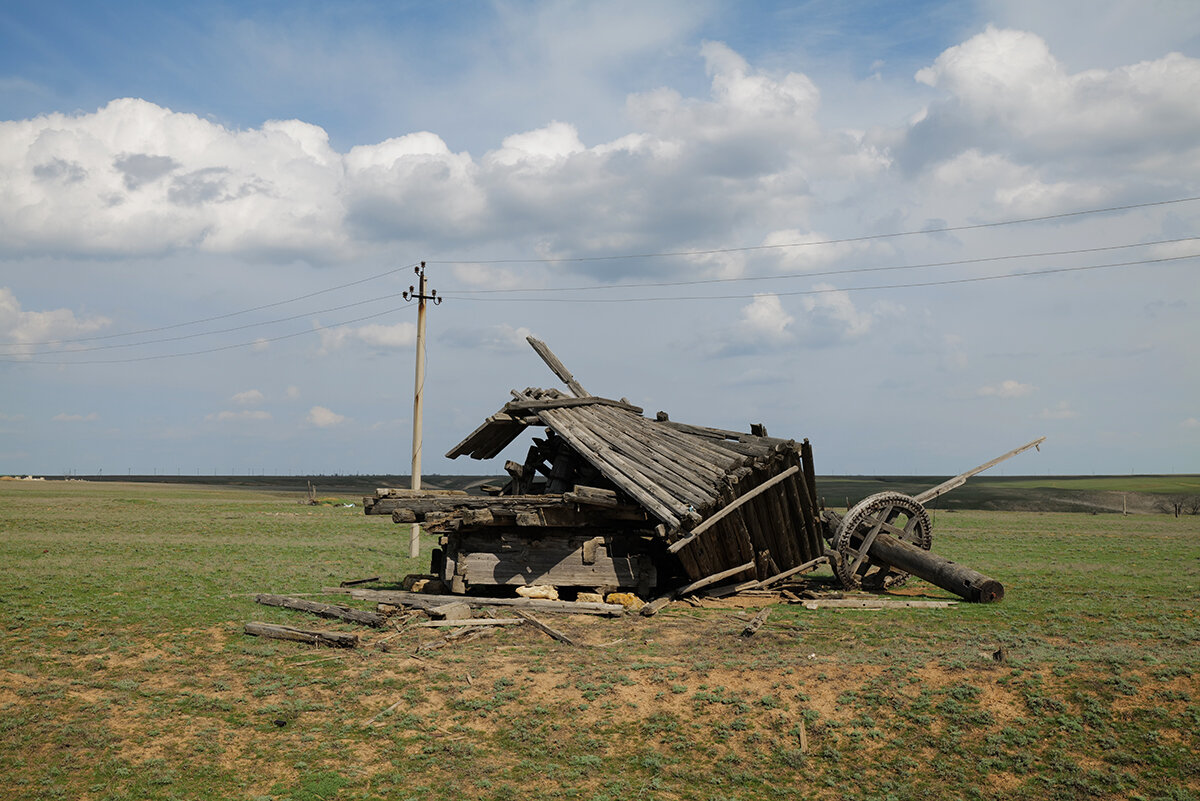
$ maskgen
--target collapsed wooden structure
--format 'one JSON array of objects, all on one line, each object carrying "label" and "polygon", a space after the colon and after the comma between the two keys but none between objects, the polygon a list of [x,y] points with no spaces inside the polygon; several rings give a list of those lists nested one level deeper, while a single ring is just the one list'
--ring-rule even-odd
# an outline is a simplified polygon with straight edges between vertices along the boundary
[{"label": "collapsed wooden structure", "polygon": [[546,585],[584,589],[629,589],[644,597],[667,590],[693,590],[720,582],[730,587],[761,586],[825,562],[824,526],[809,443],[770,437],[761,425],[744,433],[675,422],[661,411],[652,419],[627,401],[594,396],[587,392],[543,343],[530,337],[529,342],[570,390],[525,388],[447,454],[447,458],[493,459],[530,427],[544,428],[544,436],[535,436],[523,463],[507,462],[510,480],[491,497],[384,489],[363,501],[367,514],[390,514],[397,523],[417,523],[442,537],[431,570],[455,594],[486,585]]}]

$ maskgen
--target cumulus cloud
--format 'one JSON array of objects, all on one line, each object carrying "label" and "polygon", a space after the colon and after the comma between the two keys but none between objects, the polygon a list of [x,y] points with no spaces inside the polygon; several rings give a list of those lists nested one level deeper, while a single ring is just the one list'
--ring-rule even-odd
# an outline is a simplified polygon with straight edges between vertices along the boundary
[{"label": "cumulus cloud", "polygon": [[205,415],[205,420],[209,422],[263,422],[271,420],[272,416],[269,412],[262,410],[240,410],[236,411],[226,410],[217,413]]},{"label": "cumulus cloud", "polygon": [[855,304],[849,292],[839,290],[827,283],[817,283],[812,288],[820,294],[805,296],[802,302],[805,310],[806,340],[811,344],[820,345],[864,339],[873,331],[878,320],[898,316],[904,308],[888,301],[878,301],[867,307],[861,307]]},{"label": "cumulus cloud", "polygon": [[1110,167],[1144,166],[1165,148],[1192,153],[1183,163],[1161,163],[1154,169],[1200,171],[1195,133],[1200,124],[1200,106],[1194,100],[1200,92],[1200,60],[1176,53],[1111,70],[1095,69],[1070,74],[1053,55],[1045,41],[1033,33],[988,27],[985,31],[942,53],[933,64],[915,73],[917,81],[943,91],[946,97],[932,104],[911,131],[903,153],[913,168],[929,160],[944,160],[971,143],[987,151],[1005,153],[1018,161],[1048,163],[1056,156],[1064,157],[1059,172],[1082,159],[1104,159]]},{"label": "cumulus cloud", "polygon": [[402,322],[393,325],[373,324],[358,327],[350,326],[340,326],[320,330],[321,344],[321,353],[328,353],[352,343],[360,343],[379,348],[396,348],[413,346],[416,338],[416,327],[414,323]]},{"label": "cumulus cloud", "polygon": [[323,428],[336,426],[346,421],[346,417],[331,410],[323,406],[312,406],[308,414],[307,421],[311,424]]},{"label": "cumulus cloud", "polygon": [[0,287],[0,355],[22,358],[29,358],[36,350],[39,343],[52,343],[84,336],[107,327],[111,322],[108,318],[97,316],[78,318],[70,309],[60,309],[48,311],[25,311],[12,291],[6,287]]},{"label": "cumulus cloud", "polygon": [[1035,389],[1034,385],[1022,383],[1012,379],[1008,379],[995,384],[982,386],[977,391],[977,395],[983,397],[996,397],[1008,399],[1024,397],[1032,393]]},{"label": "cumulus cloud", "polygon": [[256,405],[263,402],[265,398],[264,394],[258,389],[251,389],[234,394],[231,399],[234,404],[241,405]]}]

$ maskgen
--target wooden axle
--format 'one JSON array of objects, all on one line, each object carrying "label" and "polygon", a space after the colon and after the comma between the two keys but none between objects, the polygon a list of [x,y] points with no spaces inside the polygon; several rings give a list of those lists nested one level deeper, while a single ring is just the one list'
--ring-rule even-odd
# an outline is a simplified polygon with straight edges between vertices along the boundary
[{"label": "wooden axle", "polygon": [[883,562],[973,602],[988,603],[1002,600],[1005,590],[1001,583],[972,569],[925,550],[885,533],[880,533],[875,538],[870,550],[870,558],[875,561]]}]

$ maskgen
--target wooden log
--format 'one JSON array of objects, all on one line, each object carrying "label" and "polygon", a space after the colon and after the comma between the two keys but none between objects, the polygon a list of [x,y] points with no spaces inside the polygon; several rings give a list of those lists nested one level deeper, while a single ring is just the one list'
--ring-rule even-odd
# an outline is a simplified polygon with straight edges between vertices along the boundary
[{"label": "wooden log", "polygon": [[381,577],[379,576],[373,576],[373,577],[351,580],[347,580],[340,582],[339,587],[351,587],[367,583],[370,583],[380,581]]},{"label": "wooden log", "polygon": [[620,502],[615,491],[579,485],[575,485],[573,491],[564,493],[562,498],[568,502],[583,505],[613,508],[619,506]]},{"label": "wooden log", "polygon": [[498,598],[479,596],[441,595],[382,590],[353,590],[351,594],[353,598],[375,602],[380,602],[424,609],[459,601],[467,603],[474,607],[508,607],[527,608],[535,611],[561,613],[612,616],[623,616],[627,610],[621,604],[587,603],[520,598]]},{"label": "wooden log", "polygon": [[257,603],[265,605],[286,608],[318,615],[327,618],[338,619],[379,628],[384,625],[385,621],[383,617],[373,612],[317,602],[295,597],[269,594],[258,594],[255,599]]},{"label": "wooden log", "polygon": [[670,553],[676,553],[697,537],[702,534],[722,519],[762,493],[766,492],[798,471],[796,466],[790,468],[744,494],[709,517],[692,529],[688,536],[672,544],[668,549]]},{"label": "wooden log", "polygon": [[801,599],[800,603],[807,609],[813,610],[824,608],[888,609],[893,608],[950,608],[959,605],[958,601],[912,600],[901,599]]},{"label": "wooden log", "polygon": [[527,341],[552,371],[571,391],[577,397],[585,397],[589,394],[545,343],[529,335]]},{"label": "wooden log", "polygon": [[639,610],[640,615],[646,617],[652,617],[668,605],[673,600],[674,594],[667,594],[653,600],[648,603]]},{"label": "wooden log", "polygon": [[523,413],[541,411],[547,409],[572,408],[587,406],[608,406],[641,415],[644,409],[624,402],[596,396],[575,398],[559,398],[543,400],[525,401],[511,401],[504,406],[506,412],[519,415]]},{"label": "wooden log", "polygon": [[460,601],[453,602],[429,608],[428,613],[436,619],[449,620],[456,620],[469,619],[471,616],[471,608],[467,603]]},{"label": "wooden log", "polygon": [[302,642],[317,645],[342,648],[352,648],[358,645],[359,639],[357,634],[332,631],[307,630],[283,625],[270,624],[259,622],[247,622],[244,627],[244,633],[248,635]]},{"label": "wooden log", "polygon": [[743,638],[752,636],[758,631],[768,618],[770,611],[770,607],[765,607],[745,626],[740,635]]},{"label": "wooden log", "polygon": [[1001,583],[965,566],[956,563],[885,533],[879,533],[870,549],[870,558],[916,576],[973,602],[986,603],[1002,600],[1005,589]]},{"label": "wooden log", "polygon": [[519,610],[513,610],[516,615],[554,639],[568,645],[577,647],[581,644],[567,635],[553,628],[526,612]]}]

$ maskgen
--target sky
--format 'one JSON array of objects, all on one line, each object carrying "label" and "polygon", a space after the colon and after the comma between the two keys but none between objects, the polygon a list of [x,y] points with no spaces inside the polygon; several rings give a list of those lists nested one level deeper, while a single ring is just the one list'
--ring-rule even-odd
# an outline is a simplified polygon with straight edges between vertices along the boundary
[{"label": "sky", "polygon": [[522,388],[560,385],[524,339],[543,338],[588,390],[692,423],[812,440],[818,474],[953,475],[1042,435],[1044,445],[996,469],[1007,474],[1200,473],[1200,5],[1190,0],[888,2],[290,2],[40,2],[0,4],[0,474],[373,474],[410,470],[417,305],[403,299],[419,262],[443,303],[428,306],[422,472],[498,474],[506,458],[523,462],[528,436],[490,463],[441,456]]}]

